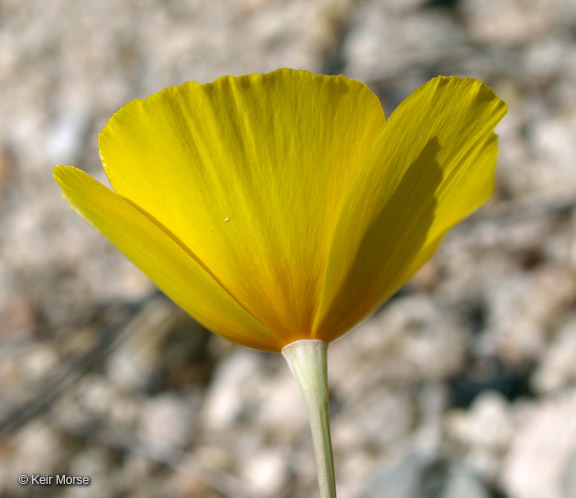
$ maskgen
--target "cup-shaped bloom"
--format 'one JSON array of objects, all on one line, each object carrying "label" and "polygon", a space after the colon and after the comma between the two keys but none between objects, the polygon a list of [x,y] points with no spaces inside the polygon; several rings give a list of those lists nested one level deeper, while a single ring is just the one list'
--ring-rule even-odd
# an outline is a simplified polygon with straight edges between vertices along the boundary
[{"label": "cup-shaped bloom", "polygon": [[372,312],[405,283],[436,250],[446,232],[484,202],[492,194],[498,142],[493,129],[506,112],[506,106],[485,84],[471,78],[437,77],[415,91],[386,119],[378,99],[364,84],[339,76],[314,75],[308,72],[283,69],[271,73],[222,78],[204,85],[192,82],[164,90],[143,100],[133,100],[114,114],[99,136],[100,156],[113,191],[77,168],[58,165],[54,176],[72,207],[140,268],[176,303],[209,329],[237,343],[267,351],[277,351],[299,339],[334,340]]}]

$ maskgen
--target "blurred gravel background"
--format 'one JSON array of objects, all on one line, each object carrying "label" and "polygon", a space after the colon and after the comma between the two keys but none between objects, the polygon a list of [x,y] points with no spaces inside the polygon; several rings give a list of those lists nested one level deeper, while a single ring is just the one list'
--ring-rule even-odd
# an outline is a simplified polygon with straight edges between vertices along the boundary
[{"label": "blurred gravel background", "polygon": [[[347,75],[367,83],[380,97],[388,114],[415,88],[437,74],[474,76],[486,82],[510,105],[509,115],[498,129],[501,140],[497,191],[492,201],[449,235],[436,257],[384,308],[330,348],[334,451],[341,498],[572,498],[576,496],[576,261],[574,233],[576,189],[576,1],[572,0],[292,0],[94,0],[0,0],[0,497],[157,497],[304,498],[317,496],[313,457],[303,404],[282,358],[237,347],[206,332],[159,294],[143,275],[68,209],[50,175],[54,164],[75,164],[104,181],[97,153],[97,134],[111,114],[128,101],[188,80],[208,82],[222,75],[269,71],[284,66]],[[89,487],[21,487],[16,480],[21,473],[87,475],[93,481]]]}]

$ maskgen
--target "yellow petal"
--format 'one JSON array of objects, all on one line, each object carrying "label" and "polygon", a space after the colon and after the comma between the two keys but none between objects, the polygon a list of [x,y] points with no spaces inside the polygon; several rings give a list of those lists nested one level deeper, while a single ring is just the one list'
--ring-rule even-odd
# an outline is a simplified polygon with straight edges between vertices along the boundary
[{"label": "yellow petal", "polygon": [[212,84],[202,85],[191,83],[167,89],[142,101],[133,101],[116,113],[99,136],[101,156],[111,183],[116,192],[144,210],[178,238],[227,289],[234,299],[270,329],[283,336],[285,343],[310,336],[318,307],[332,234],[352,179],[357,176],[365,155],[385,124],[385,117],[377,97],[362,84],[342,77],[316,76],[305,71],[279,70],[269,74],[221,78]]},{"label": "yellow petal", "polygon": [[469,78],[437,77],[409,96],[390,117],[353,182],[339,216],[326,268],[326,277],[313,337],[329,340],[336,338],[379,306],[409,278],[433,253],[447,230],[468,215],[492,194],[498,143],[492,131],[506,111],[506,106],[485,84]]},{"label": "yellow petal", "polygon": [[150,277],[172,300],[210,329],[236,342],[262,350],[278,351],[285,345],[283,340],[256,320],[232,298],[226,288],[213,278],[194,253],[187,248],[178,237],[152,216],[138,208],[134,204],[113,192],[82,171],[68,166],[59,166],[54,169],[54,178],[61,186],[65,197],[75,210]]}]

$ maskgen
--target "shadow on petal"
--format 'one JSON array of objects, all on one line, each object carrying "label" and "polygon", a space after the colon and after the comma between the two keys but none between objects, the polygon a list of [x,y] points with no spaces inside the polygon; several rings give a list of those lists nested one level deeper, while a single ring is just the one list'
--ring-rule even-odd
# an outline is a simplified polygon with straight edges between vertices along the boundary
[{"label": "shadow on petal", "polygon": [[436,159],[441,147],[437,138],[433,137],[426,144],[416,159],[407,169],[395,191],[383,207],[363,237],[353,262],[342,283],[339,291],[317,327],[315,337],[326,340],[333,340],[376,309],[404,283],[405,271],[426,242],[429,230],[433,223],[437,204],[436,193],[444,178],[444,172]]}]

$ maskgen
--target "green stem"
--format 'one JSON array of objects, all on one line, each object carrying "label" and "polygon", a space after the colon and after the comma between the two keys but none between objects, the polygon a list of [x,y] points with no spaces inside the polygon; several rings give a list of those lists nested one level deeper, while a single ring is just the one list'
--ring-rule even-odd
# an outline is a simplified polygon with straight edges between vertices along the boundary
[{"label": "green stem", "polygon": [[336,498],[336,490],[330,431],[329,406],[327,379],[327,343],[320,340],[299,340],[284,347],[282,353],[298,383],[307,407],[314,447],[319,487],[321,498]]}]

